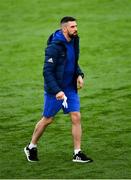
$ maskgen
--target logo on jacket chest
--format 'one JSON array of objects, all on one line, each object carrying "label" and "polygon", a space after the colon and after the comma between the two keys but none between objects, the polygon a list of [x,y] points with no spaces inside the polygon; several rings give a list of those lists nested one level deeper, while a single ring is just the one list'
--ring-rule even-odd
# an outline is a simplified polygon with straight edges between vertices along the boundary
[{"label": "logo on jacket chest", "polygon": [[52,58],[49,58],[47,61],[47,62],[52,63],[54,63]]}]

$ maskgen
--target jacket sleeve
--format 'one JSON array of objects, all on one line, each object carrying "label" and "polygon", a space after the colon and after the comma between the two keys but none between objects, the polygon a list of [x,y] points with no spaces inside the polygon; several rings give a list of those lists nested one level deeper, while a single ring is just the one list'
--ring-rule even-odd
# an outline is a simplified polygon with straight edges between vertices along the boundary
[{"label": "jacket sleeve", "polygon": [[57,94],[60,90],[61,92],[61,89],[58,84],[55,77],[55,70],[57,58],[57,53],[58,55],[57,49],[52,46],[54,45],[50,45],[46,48],[45,53],[45,58],[43,70],[43,74],[45,83],[48,88],[52,93],[53,94]]},{"label": "jacket sleeve", "polygon": [[76,53],[76,61],[77,59],[76,68],[76,76],[78,77],[79,75],[83,76],[81,77],[84,78],[84,74],[81,69],[78,63],[79,55],[80,51],[79,46],[79,42],[80,38],[77,36],[74,40],[74,45]]},{"label": "jacket sleeve", "polygon": [[81,69],[79,65],[77,63],[76,74],[78,78],[79,75],[83,77],[81,78],[84,78],[84,74]]}]

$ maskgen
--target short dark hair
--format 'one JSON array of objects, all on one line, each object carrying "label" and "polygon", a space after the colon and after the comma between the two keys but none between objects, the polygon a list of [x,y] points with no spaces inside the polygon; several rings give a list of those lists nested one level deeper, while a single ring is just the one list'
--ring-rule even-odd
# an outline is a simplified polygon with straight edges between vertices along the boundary
[{"label": "short dark hair", "polygon": [[62,18],[60,22],[61,24],[66,23],[70,21],[75,21],[77,20],[73,17],[69,16],[66,16]]}]

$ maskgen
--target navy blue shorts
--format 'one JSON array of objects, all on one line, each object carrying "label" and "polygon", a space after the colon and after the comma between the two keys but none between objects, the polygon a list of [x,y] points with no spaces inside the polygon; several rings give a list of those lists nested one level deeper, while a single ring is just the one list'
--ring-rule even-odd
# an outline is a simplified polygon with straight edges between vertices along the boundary
[{"label": "navy blue shorts", "polygon": [[72,112],[79,112],[80,110],[80,100],[79,95],[75,92],[77,91],[68,91],[70,92],[66,91],[68,92],[64,92],[67,98],[67,100],[68,108],[64,108],[62,104],[63,102],[63,100],[57,100],[55,96],[56,95],[51,95],[45,92],[44,95],[44,110],[42,115],[47,118],[52,117],[54,117],[60,109],[63,109],[63,112],[66,114]]}]

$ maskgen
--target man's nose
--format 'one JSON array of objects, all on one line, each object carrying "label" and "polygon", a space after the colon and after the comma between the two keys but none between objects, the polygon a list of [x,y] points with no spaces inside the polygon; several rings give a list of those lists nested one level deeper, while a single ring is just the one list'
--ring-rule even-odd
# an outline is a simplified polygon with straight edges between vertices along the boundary
[{"label": "man's nose", "polygon": [[77,31],[77,27],[75,27],[75,31]]}]

